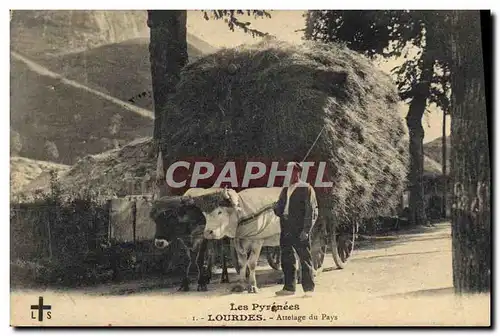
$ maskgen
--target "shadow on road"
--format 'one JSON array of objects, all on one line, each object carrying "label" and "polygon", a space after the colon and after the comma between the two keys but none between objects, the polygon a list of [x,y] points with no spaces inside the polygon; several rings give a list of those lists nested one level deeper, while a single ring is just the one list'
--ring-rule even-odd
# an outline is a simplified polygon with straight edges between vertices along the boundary
[{"label": "shadow on road", "polygon": [[442,253],[445,251],[441,250],[435,250],[437,251],[432,251],[414,252],[402,253],[388,254],[377,256],[369,256],[357,258],[356,260],[363,260],[378,259],[382,258],[395,257],[411,255],[422,255],[427,254]]},{"label": "shadow on road", "polygon": [[[180,283],[180,278],[176,281],[158,280],[148,280],[147,283],[128,282],[120,284],[114,284],[99,288],[86,289],[87,294],[110,296],[133,295],[151,292],[180,296],[198,296],[202,297],[211,296],[238,295],[248,295],[248,292],[238,293],[231,292],[231,288],[237,283],[238,277],[234,271],[229,275],[230,283],[220,283],[220,274],[216,274],[208,286],[208,291],[202,292],[197,291],[196,279],[192,278],[192,283],[189,292],[178,291],[177,288]],[[270,268],[257,270],[257,281],[258,287],[262,289],[282,284],[283,273],[279,270],[274,270]],[[335,267],[325,267],[322,272],[341,271]],[[325,275],[321,274],[318,279]]]},{"label": "shadow on road", "polygon": [[[153,293],[164,295],[210,296],[237,295],[239,293],[231,293],[231,288],[239,278],[233,269],[229,269],[230,284],[220,284],[220,274],[214,274],[208,288],[208,292],[196,292],[197,286],[195,277],[191,278],[191,291],[187,292],[176,291],[181,282],[181,277],[169,276],[145,276],[140,279],[128,280],[112,283],[104,283],[92,286],[87,286],[80,288],[60,288],[55,290],[63,292],[78,292],[89,295],[106,296],[118,296]],[[392,255],[356,256],[356,251],[361,251],[387,249],[394,246],[417,240],[437,240],[449,237],[450,223],[442,223],[433,227],[419,228],[401,231],[392,235],[378,236],[361,236],[355,247],[353,262],[363,261],[378,258],[385,258]],[[279,285],[282,279],[282,271],[269,268],[264,252],[258,263],[257,279],[258,287],[263,288]],[[337,269],[333,264],[330,251],[328,251],[328,261],[323,271],[329,273]],[[394,254],[396,256],[440,252],[438,251],[430,251],[426,252],[414,252]],[[406,293],[397,295],[410,295]]]},{"label": "shadow on road", "polygon": [[382,240],[376,239],[357,242],[355,249],[355,253],[357,251],[364,251],[373,250],[386,249],[406,243],[410,241],[423,241],[440,240],[449,237],[444,234],[437,236],[430,237],[412,238],[414,239],[401,238]]},{"label": "shadow on road", "polygon": [[358,235],[355,245],[355,250],[369,250],[386,249],[409,241],[422,240],[437,240],[449,237],[451,236],[450,228],[451,226],[449,222],[436,224],[431,227],[420,227],[407,229],[389,233],[382,235],[371,236],[365,235]]},{"label": "shadow on road", "polygon": [[405,298],[407,297],[426,296],[447,295],[454,294],[454,288],[452,287],[444,287],[442,288],[438,288],[412,291],[400,293],[380,296],[380,298]]}]

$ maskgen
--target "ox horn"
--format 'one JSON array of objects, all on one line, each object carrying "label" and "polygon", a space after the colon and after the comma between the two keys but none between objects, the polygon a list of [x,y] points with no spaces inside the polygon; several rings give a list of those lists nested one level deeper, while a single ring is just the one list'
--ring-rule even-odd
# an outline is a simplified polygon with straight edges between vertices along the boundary
[{"label": "ox horn", "polygon": [[223,197],[229,201],[234,206],[238,208],[239,207],[238,203],[229,193],[229,189],[225,185],[223,192]]},{"label": "ox horn", "polygon": [[229,195],[227,186],[224,186],[223,192],[223,196],[227,199],[231,199],[230,195]]}]

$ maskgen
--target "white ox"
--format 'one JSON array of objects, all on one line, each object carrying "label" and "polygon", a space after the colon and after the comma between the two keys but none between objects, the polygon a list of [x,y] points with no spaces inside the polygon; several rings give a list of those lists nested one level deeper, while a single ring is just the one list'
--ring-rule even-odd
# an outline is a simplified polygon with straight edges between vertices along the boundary
[{"label": "white ox", "polygon": [[[202,201],[198,198],[195,203],[204,214],[206,221],[204,239],[221,239],[227,236],[231,238],[241,267],[238,283],[231,290],[240,292],[247,288],[249,293],[256,293],[258,290],[255,271],[260,254],[263,246],[279,246],[280,234],[280,219],[274,214],[273,207],[279,196],[282,188],[252,188],[244,190],[239,193],[232,189],[225,189],[212,193],[213,198]],[[249,273],[248,283],[246,283],[246,271],[248,267]]]}]

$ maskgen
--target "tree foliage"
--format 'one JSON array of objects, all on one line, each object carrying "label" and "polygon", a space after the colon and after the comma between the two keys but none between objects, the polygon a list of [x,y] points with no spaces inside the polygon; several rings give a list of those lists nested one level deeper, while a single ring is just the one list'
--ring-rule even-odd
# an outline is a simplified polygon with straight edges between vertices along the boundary
[{"label": "tree foliage", "polygon": [[108,127],[109,131],[111,135],[117,135],[120,130],[122,125],[123,117],[119,114],[117,113],[113,115],[110,120],[110,124]]},{"label": "tree foliage", "polygon": [[242,21],[241,18],[245,16],[250,17],[259,18],[271,18],[271,15],[268,11],[262,10],[203,10],[203,15],[206,20],[210,20],[210,18],[217,20],[223,19],[227,24],[230,30],[234,32],[236,27],[237,28],[242,30],[246,33],[250,34],[254,37],[260,37],[269,36],[269,34],[261,31],[257,29],[250,27],[251,23],[247,21]]},{"label": "tree foliage", "polygon": [[405,62],[391,70],[396,81],[401,99],[410,104],[406,118],[410,136],[409,146],[410,156],[409,184],[410,194],[410,221],[415,225],[426,224],[423,182],[423,146],[424,130],[422,126],[422,119],[430,103],[434,103],[445,113],[450,113],[450,49],[447,36],[451,32],[446,24],[450,12],[440,11],[413,11],[403,10],[357,11],[335,10],[337,11],[309,11],[306,18],[305,38],[327,42],[342,42],[349,48],[362,53],[371,58],[404,58]]},{"label": "tree foliage", "polygon": [[[262,37],[271,36],[271,35],[258,29],[251,27],[251,23],[243,20],[244,17],[263,18],[271,18],[271,14],[267,11],[263,10],[202,10],[203,16],[207,21],[211,19],[218,20],[223,20],[228,26],[229,30],[234,32],[236,28],[239,29],[246,33],[250,34],[254,37]],[[148,98],[152,97],[152,92],[146,90],[128,99],[128,102],[133,103],[143,98],[148,97]],[[152,13],[156,11],[148,11]]]},{"label": "tree foliage", "polygon": [[[429,98],[429,103],[434,103],[447,114],[450,110],[450,49],[446,37],[449,32],[446,28],[446,22],[449,12],[445,11],[374,10],[353,11],[349,10],[325,10],[323,11],[309,11],[306,16],[305,38],[327,42],[338,42],[343,43],[349,48],[362,53],[372,58],[379,57],[388,58],[403,57],[407,60],[400,66],[394,68],[392,72],[396,79],[401,98],[408,102],[418,93],[418,85],[424,62],[423,54],[424,48],[434,67]],[[411,52],[416,51],[415,57],[411,57]]]},{"label": "tree foliage", "polygon": [[59,158],[59,154],[58,149],[56,144],[52,141],[47,140],[44,145],[45,152],[48,159],[53,161],[57,161]]},{"label": "tree foliage", "polygon": [[10,137],[10,155],[13,156],[19,155],[22,149],[22,139],[19,133],[20,132],[14,131],[16,130],[11,130]]}]

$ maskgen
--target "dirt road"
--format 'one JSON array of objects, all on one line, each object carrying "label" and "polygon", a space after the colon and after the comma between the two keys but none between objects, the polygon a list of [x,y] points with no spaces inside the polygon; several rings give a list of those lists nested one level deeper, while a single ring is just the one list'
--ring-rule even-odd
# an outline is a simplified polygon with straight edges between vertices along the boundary
[{"label": "dirt road", "polygon": [[[156,325],[261,326],[265,325],[288,326],[320,325],[324,326],[415,325],[490,325],[490,300],[488,295],[457,297],[452,293],[452,279],[450,225],[445,223],[423,233],[413,233],[371,241],[361,241],[349,265],[343,270],[327,270],[319,277],[315,297],[303,298],[300,286],[296,297],[276,298],[273,293],[281,287],[274,282],[279,276],[278,272],[264,268],[259,271],[258,281],[261,287],[259,294],[230,294],[229,289],[231,284],[212,284],[208,292],[201,293],[197,292],[179,293],[174,288],[142,290],[135,284],[121,284],[129,289],[125,292],[116,287],[105,286],[83,291],[11,292],[11,324],[16,325],[143,325]],[[29,305],[37,304],[39,296],[43,296],[46,304],[51,304],[51,318],[40,322],[31,318]],[[333,265],[333,261],[329,258],[326,265]]]}]

